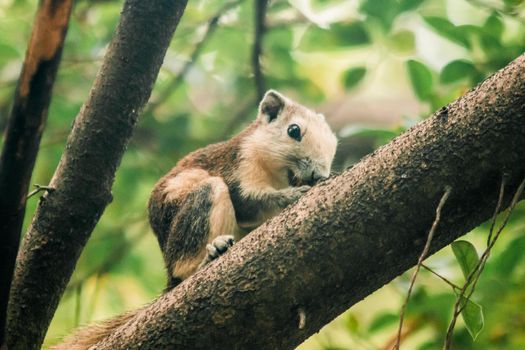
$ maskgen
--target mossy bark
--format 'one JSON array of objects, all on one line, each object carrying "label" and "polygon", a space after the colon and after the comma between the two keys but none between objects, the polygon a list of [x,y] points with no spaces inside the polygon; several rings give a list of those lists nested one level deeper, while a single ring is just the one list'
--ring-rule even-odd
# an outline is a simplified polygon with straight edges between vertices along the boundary
[{"label": "mossy bark", "polygon": [[[338,315],[415,264],[421,252],[434,219],[436,207],[447,185],[453,189],[443,209],[440,222],[431,247],[433,253],[489,218],[495,209],[502,177],[507,176],[506,205],[525,173],[525,54],[470,92],[378,150],[344,173],[315,187],[296,204],[237,243],[229,252],[200,271],[173,290],[139,311],[134,318],[97,345],[98,349],[292,349]],[[304,327],[299,327],[299,309],[304,311]]]},{"label": "mossy bark", "polygon": [[60,298],[72,273],[77,260],[93,229],[111,198],[111,188],[117,168],[130,138],[139,114],[149,97],[167,48],[186,5],[186,0],[168,0],[154,1],[126,0],[119,23],[87,100],[77,116],[58,167],[49,185],[56,189],[42,197],[18,256],[8,309],[7,344],[9,349],[39,349]]}]

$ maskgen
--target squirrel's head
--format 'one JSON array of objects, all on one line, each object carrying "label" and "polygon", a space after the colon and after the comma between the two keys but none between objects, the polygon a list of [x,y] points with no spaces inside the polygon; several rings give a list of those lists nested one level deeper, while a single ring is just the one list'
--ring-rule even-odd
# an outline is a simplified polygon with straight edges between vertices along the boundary
[{"label": "squirrel's head", "polygon": [[257,128],[250,137],[250,145],[256,149],[259,156],[265,164],[265,168],[275,172],[275,176],[286,179],[288,186],[296,186],[306,184],[312,185],[330,175],[331,165],[336,151],[337,141],[336,137],[326,122],[324,116],[313,111],[287,98],[274,90],[268,90],[259,105],[259,112],[257,118]]}]

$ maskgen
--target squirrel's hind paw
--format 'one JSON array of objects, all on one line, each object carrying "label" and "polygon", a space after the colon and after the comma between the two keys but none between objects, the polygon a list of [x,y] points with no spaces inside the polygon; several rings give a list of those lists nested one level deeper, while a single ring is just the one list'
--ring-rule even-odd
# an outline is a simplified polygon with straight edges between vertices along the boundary
[{"label": "squirrel's hind paw", "polygon": [[206,245],[207,254],[199,266],[199,269],[226,252],[235,242],[233,235],[220,235],[215,238],[211,243]]}]

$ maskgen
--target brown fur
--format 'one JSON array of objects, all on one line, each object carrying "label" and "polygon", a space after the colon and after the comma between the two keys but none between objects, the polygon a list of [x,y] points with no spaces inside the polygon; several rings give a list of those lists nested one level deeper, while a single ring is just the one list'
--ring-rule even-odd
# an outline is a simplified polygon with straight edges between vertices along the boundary
[{"label": "brown fur", "polygon": [[114,330],[123,325],[133,318],[138,313],[138,309],[133,311],[126,313],[105,321],[101,323],[92,325],[76,330],[74,334],[67,337],[62,343],[51,347],[51,350],[86,350],[111,334]]},{"label": "brown fur", "polygon": [[[191,153],[178,162],[176,166],[159,180],[152,192],[148,206],[151,226],[158,239],[168,273],[168,289],[172,288],[195,272],[201,266],[210,261],[227,249],[225,235],[232,235],[237,240],[302,196],[316,181],[329,175],[337,141],[322,116],[294,102],[274,91],[268,91],[261,102],[257,119],[239,134],[228,141],[211,145]],[[104,338],[115,328],[120,326],[134,316],[130,313],[93,327],[81,330],[57,349],[85,349]],[[286,130],[294,124],[301,129],[301,140],[293,139]]]}]

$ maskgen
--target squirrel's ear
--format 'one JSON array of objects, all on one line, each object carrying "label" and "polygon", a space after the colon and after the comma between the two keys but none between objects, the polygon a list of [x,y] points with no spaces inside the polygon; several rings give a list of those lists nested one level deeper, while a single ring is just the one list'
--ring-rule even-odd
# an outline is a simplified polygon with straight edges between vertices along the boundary
[{"label": "squirrel's ear", "polygon": [[265,94],[259,106],[259,110],[260,114],[265,118],[267,122],[271,122],[275,120],[284,107],[285,101],[283,96],[274,90],[268,90]]}]

